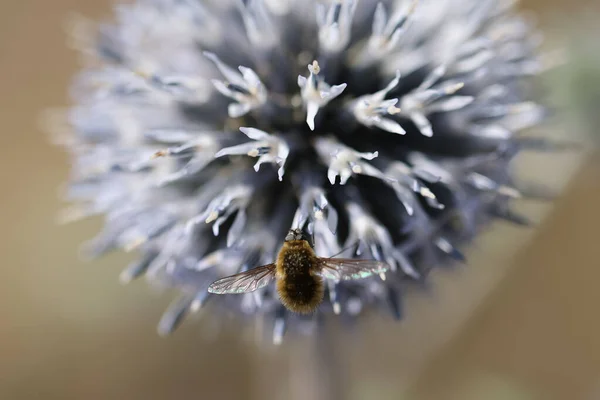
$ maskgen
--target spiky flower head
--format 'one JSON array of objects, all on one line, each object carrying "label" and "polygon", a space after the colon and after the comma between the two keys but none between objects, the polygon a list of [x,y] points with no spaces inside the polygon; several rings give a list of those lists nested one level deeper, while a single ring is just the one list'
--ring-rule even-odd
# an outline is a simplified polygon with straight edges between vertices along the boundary
[{"label": "spiky flower head", "polygon": [[392,267],[385,281],[379,278],[329,283],[317,315],[335,314],[351,320],[371,307],[400,318],[399,292],[405,281],[420,280],[433,265],[462,257],[456,245],[475,236],[478,227],[495,216],[523,222],[507,205],[520,193],[514,188],[510,162],[522,147],[538,143],[520,138],[519,131],[539,122],[544,110],[532,101],[527,79],[543,68],[535,56],[540,37],[531,33],[530,22],[517,13],[512,0],[138,0],[131,4],[116,6],[116,22],[99,26],[92,36],[75,36],[89,63],[75,82],[73,93],[76,104],[69,115],[74,135],[64,142],[75,162],[67,199],[79,202],[66,217],[105,216],[105,230],[85,248],[92,257],[117,249],[138,250],[140,258],[120,275],[124,283],[144,274],[152,281],[180,288],[183,294],[160,321],[159,332],[170,333],[187,312],[199,310],[210,300],[211,314],[232,313],[262,320],[278,343],[286,328],[312,327],[319,318],[297,316],[283,309],[272,286],[243,295],[215,296],[206,290],[215,279],[273,262],[289,228],[301,228],[313,237],[317,255],[328,257],[355,243],[345,255],[386,261]]}]

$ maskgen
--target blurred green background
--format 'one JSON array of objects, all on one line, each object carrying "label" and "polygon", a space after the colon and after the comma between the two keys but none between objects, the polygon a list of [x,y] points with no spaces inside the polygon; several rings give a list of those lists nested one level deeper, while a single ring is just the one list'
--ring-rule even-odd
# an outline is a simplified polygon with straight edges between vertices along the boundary
[{"label": "blurred green background", "polygon": [[[96,220],[67,226],[56,226],[54,217],[62,206],[56,195],[70,168],[65,154],[50,145],[38,122],[44,108],[66,105],[69,80],[78,68],[76,53],[67,49],[64,25],[70,12],[81,13],[93,19],[110,16],[109,0],[4,0],[0,5],[0,114],[2,154],[0,158],[1,196],[0,219],[6,227],[0,234],[0,248],[3,260],[0,271],[0,399],[197,399],[296,398],[289,394],[290,387],[306,399],[313,397],[298,357],[311,344],[289,339],[280,350],[260,349],[238,338],[235,327],[216,338],[210,338],[210,315],[194,317],[170,338],[158,338],[154,326],[175,294],[152,291],[143,280],[123,287],[116,278],[129,257],[118,253],[89,264],[77,260],[78,246],[97,231],[101,222]],[[434,272],[431,292],[410,292],[406,300],[407,317],[401,324],[373,318],[352,334],[333,328],[335,357],[347,399],[600,399],[600,321],[598,317],[600,266],[599,226],[600,178],[598,161],[593,159],[579,168],[578,157],[568,156],[534,156],[522,162],[523,173],[559,186],[578,170],[553,208],[536,203],[522,204],[522,209],[543,223],[534,233],[499,224],[472,247],[469,266]],[[598,12],[600,6],[579,0],[523,1],[522,8],[539,12],[541,26],[551,42],[573,51],[572,63],[548,75],[547,81],[555,87],[554,101],[571,107],[551,129],[559,135],[595,133],[598,126],[598,89],[600,85]]]}]

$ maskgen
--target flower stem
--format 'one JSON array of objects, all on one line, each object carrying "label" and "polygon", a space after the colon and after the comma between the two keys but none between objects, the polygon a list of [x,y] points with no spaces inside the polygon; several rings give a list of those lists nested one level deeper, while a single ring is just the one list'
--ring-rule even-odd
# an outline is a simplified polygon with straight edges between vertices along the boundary
[{"label": "flower stem", "polygon": [[292,347],[289,358],[289,382],[290,400],[304,400],[308,398],[318,400],[338,400],[344,398],[342,366],[335,346],[333,335],[329,326],[321,325],[317,333]]}]

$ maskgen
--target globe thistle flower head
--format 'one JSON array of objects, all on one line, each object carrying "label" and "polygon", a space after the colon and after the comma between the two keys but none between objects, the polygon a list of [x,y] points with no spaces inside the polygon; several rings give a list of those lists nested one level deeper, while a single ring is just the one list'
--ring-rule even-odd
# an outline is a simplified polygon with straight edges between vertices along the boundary
[{"label": "globe thistle flower head", "polygon": [[[314,328],[319,315],[334,314],[351,320],[370,308],[401,318],[400,293],[403,282],[422,279],[433,265],[463,258],[456,245],[475,236],[479,227],[495,216],[522,223],[526,222],[509,209],[511,199],[519,197],[510,168],[512,159],[526,143],[518,132],[541,121],[545,111],[533,101],[525,79],[544,68],[534,55],[539,43],[528,22],[515,11],[512,0],[404,0],[400,1],[314,0],[139,0],[115,7],[116,22],[99,26],[86,40],[78,33],[78,45],[89,61],[72,88],[76,104],[69,115],[74,134],[66,143],[74,161],[72,181],[66,197],[79,204],[65,215],[71,218],[103,214],[106,227],[85,249],[92,257],[117,249],[140,252],[139,260],[121,274],[124,283],[144,274],[153,282],[180,288],[183,296],[167,311],[158,328],[163,333],[171,332],[186,314],[208,306],[215,317],[224,312],[263,321],[278,344],[286,329]],[[304,230],[311,238],[317,255],[377,259],[389,265],[387,274],[354,281],[327,281],[325,297],[314,316],[299,316],[284,310],[272,285],[250,293],[218,296],[206,290],[217,279],[273,262],[290,228]]]}]

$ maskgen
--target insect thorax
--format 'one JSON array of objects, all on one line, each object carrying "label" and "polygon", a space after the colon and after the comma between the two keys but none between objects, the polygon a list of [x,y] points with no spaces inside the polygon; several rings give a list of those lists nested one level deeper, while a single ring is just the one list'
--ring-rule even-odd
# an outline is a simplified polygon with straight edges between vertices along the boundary
[{"label": "insect thorax", "polygon": [[306,241],[302,240],[290,241],[285,243],[278,257],[278,265],[285,276],[294,276],[309,275],[311,269],[316,261],[316,257],[313,250]]}]

